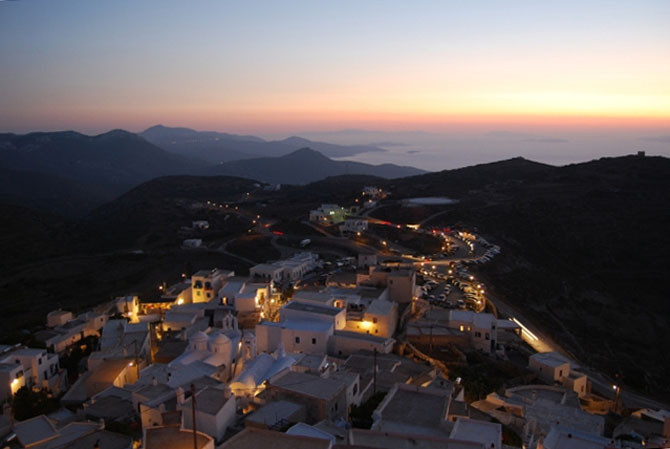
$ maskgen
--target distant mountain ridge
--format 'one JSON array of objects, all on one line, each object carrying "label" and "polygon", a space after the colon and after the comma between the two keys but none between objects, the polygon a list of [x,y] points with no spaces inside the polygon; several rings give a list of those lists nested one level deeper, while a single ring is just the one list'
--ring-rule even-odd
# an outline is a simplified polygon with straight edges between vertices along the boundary
[{"label": "distant mountain ridge", "polygon": [[189,158],[167,152],[153,145],[135,134],[121,130],[113,130],[99,135],[89,136],[72,131],[54,132],[39,132],[22,135],[10,134],[0,134],[0,168],[17,171],[44,173],[79,182],[91,183],[101,187],[111,194],[119,194],[133,186],[158,176],[193,172],[205,165]]},{"label": "distant mountain ridge", "polygon": [[[113,130],[99,135],[89,136],[73,131],[51,132],[38,132],[21,135],[8,133],[0,134],[0,173],[4,174],[0,186],[0,202],[35,208],[70,217],[83,216],[94,208],[151,179],[172,175],[212,175],[227,174],[259,181],[286,184],[302,184],[341,174],[362,174],[390,178],[420,174],[421,170],[387,164],[376,166],[354,162],[334,161],[313,150],[297,151],[287,144],[282,147],[287,152],[281,157],[249,157],[249,153],[243,153],[245,159],[218,165],[193,157],[166,151],[151,143],[141,136],[122,130]],[[275,145],[252,136],[236,136],[219,133],[203,133],[211,138],[238,142],[251,148],[259,144],[264,152]],[[199,138],[204,134],[185,128],[168,128],[171,134],[182,139]],[[332,153],[346,147],[322,143],[316,143]],[[154,127],[144,133],[164,135],[165,129]],[[289,138],[293,145],[309,142],[299,138]]]},{"label": "distant mountain ridge", "polygon": [[284,155],[304,147],[308,147],[320,152],[326,156],[335,158],[346,157],[365,152],[381,152],[386,150],[372,145],[340,145],[310,140],[295,136],[277,141],[267,141],[258,137],[246,135],[239,135],[208,131],[199,131],[181,127],[177,128],[155,125],[138,134],[148,141],[167,151],[213,163],[218,163],[236,160],[260,157],[275,157]]},{"label": "distant mountain ridge", "polygon": [[254,179],[264,182],[278,184],[306,184],[334,176],[343,175],[365,175],[386,178],[398,178],[426,173],[425,171],[411,167],[399,166],[392,164],[373,165],[349,161],[335,161],[328,158],[319,152],[309,148],[302,148],[288,154],[278,157],[267,157],[226,162],[208,169],[206,173],[210,175],[222,175],[235,176]]}]

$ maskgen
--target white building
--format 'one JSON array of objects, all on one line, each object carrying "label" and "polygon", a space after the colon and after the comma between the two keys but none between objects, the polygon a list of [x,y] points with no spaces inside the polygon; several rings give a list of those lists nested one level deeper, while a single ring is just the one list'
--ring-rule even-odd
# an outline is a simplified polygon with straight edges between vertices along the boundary
[{"label": "white building", "polygon": [[357,285],[362,286],[382,288],[388,288],[389,300],[401,303],[408,303],[412,301],[416,290],[416,273],[414,270],[383,268],[376,266],[368,266],[368,273],[357,273]]},{"label": "white building", "polygon": [[[70,319],[66,323],[47,330],[37,332],[35,336],[37,340],[43,342],[47,348],[56,353],[62,353],[72,345],[89,336],[99,336],[101,330],[107,321],[108,317],[107,314],[91,311],[77,316],[75,319]],[[60,315],[59,321],[69,315]],[[52,317],[52,324],[57,319]]]},{"label": "white building", "polygon": [[280,309],[280,321],[286,321],[293,320],[318,321],[330,323],[335,330],[340,330],[345,328],[347,320],[346,310],[341,308],[298,301],[291,301]]},{"label": "white building", "polygon": [[299,280],[307,273],[313,270],[319,266],[318,254],[307,252],[298,252],[289,259],[277,261],[272,263],[259,264],[250,269],[250,276],[257,277],[268,281],[279,282],[293,282]]},{"label": "white building", "polygon": [[117,297],[115,303],[117,313],[133,321],[137,322],[137,317],[139,313],[140,307],[140,302],[138,296],[128,295],[129,296]]},{"label": "white building", "polygon": [[93,369],[95,364],[105,359],[115,358],[136,357],[143,359],[148,359],[150,354],[150,336],[148,323],[131,323],[125,320],[121,319],[108,321],[102,331],[100,341],[100,350],[92,353],[88,360],[88,368]]},{"label": "white building", "polygon": [[590,434],[566,427],[562,426],[553,426],[549,432],[537,445],[537,449],[605,449],[614,447],[614,442],[610,439],[605,438],[601,436]]},{"label": "white building", "polygon": [[529,357],[529,368],[537,373],[542,380],[551,384],[557,383],[575,392],[581,397],[585,396],[588,392],[588,377],[584,374],[574,370],[571,367],[570,361],[556,352],[548,352],[544,353],[538,353]]},{"label": "white building", "polygon": [[470,310],[450,310],[447,326],[460,332],[468,334],[472,345],[476,349],[489,354],[493,354],[504,349],[498,345],[497,331],[498,327],[497,325],[498,321],[492,314],[486,313],[476,313]]},{"label": "white building", "polygon": [[201,362],[217,368],[219,380],[226,381],[232,377],[232,368],[237,359],[241,334],[238,330],[234,329],[223,332],[218,332],[208,335],[201,331],[194,334],[189,340],[189,344],[187,350],[181,355],[170,362],[168,366],[182,365],[187,366],[196,362]]},{"label": "white building", "polygon": [[333,307],[343,307],[342,303],[335,304],[336,300],[334,295],[330,290],[318,291],[301,289],[294,292],[292,299],[294,301],[305,303],[311,303],[317,305],[323,305]]},{"label": "white building", "polygon": [[14,395],[21,387],[26,386],[27,379],[24,373],[23,365],[15,363],[0,363],[0,400],[4,401]]},{"label": "white building", "polygon": [[376,266],[378,262],[377,253],[359,253],[357,263],[358,268],[368,268],[371,266]]},{"label": "white building", "polygon": [[217,293],[223,284],[223,282],[226,278],[234,276],[234,272],[230,271],[215,269],[209,270],[201,270],[192,275],[191,277],[192,299],[193,303],[208,302],[216,297]]},{"label": "white building", "polygon": [[553,384],[554,382],[561,383],[563,378],[569,374],[570,368],[570,362],[562,356],[554,352],[548,352],[544,353],[538,353],[529,357],[529,368],[538,373],[540,378],[545,381]]},{"label": "white building", "polygon": [[195,229],[201,230],[205,230],[209,229],[210,226],[208,221],[206,220],[195,220],[197,221],[192,221],[192,228]]},{"label": "white building", "polygon": [[385,299],[374,299],[365,310],[363,317],[363,331],[372,335],[385,338],[391,338],[395,332],[398,320],[398,303],[389,301]]},{"label": "white building", "polygon": [[302,356],[294,354],[287,354],[280,345],[276,351],[272,354],[266,353],[262,353],[251,359],[245,361],[241,371],[233,379],[230,383],[230,388],[237,397],[251,398],[262,389],[265,382],[273,376],[283,371],[291,369]]},{"label": "white building", "polygon": [[167,311],[162,324],[162,328],[165,332],[186,330],[195,324],[198,319],[204,317],[204,312],[182,310],[176,307]]},{"label": "white building", "polygon": [[59,309],[51,312],[47,314],[47,327],[52,328],[63,325],[74,318],[72,312],[64,311]]},{"label": "white building", "polygon": [[[0,359],[0,364],[14,364],[19,366],[23,371],[26,386],[33,386],[39,388],[46,388],[57,393],[61,386],[63,379],[61,375],[62,371],[59,366],[59,358],[57,354],[49,353],[43,349],[21,348],[4,355]],[[8,372],[13,372],[13,370],[8,370]]]},{"label": "white building", "polygon": [[335,204],[323,204],[317,209],[310,211],[309,220],[320,224],[331,225],[343,222],[348,212],[345,208]]},{"label": "white building", "polygon": [[501,424],[471,419],[457,418],[452,430],[450,434],[450,438],[457,440],[480,443],[487,449],[502,449],[502,428]]},{"label": "white building", "polygon": [[328,347],[328,353],[338,357],[345,357],[363,350],[368,351],[376,351],[381,354],[387,354],[392,352],[395,342],[393,338],[378,337],[371,334],[343,330],[339,331],[334,331],[333,335],[329,338]]},{"label": "white building", "polygon": [[382,194],[383,190],[375,186],[365,186],[363,189],[363,193],[368,196],[377,197]]},{"label": "white building", "polygon": [[282,279],[283,272],[283,268],[274,264],[269,264],[266,263],[253,266],[250,270],[250,275],[256,277],[267,280],[267,281],[280,282]]},{"label": "white building", "polygon": [[372,414],[373,422],[370,430],[427,436],[444,437],[449,436],[450,424],[448,420],[448,413],[451,400],[451,390],[432,388],[396,383]]},{"label": "white building", "polygon": [[183,240],[182,245],[185,248],[200,248],[202,245],[202,239],[187,239]]},{"label": "white building", "polygon": [[355,219],[346,219],[340,226],[340,231],[343,233],[350,233],[363,232],[368,229],[368,221],[365,219]]},{"label": "white building", "polygon": [[248,278],[229,278],[225,283],[218,291],[217,297],[220,304],[234,307],[236,311],[242,313],[256,311],[261,303],[270,297],[271,291],[269,282],[253,282]]},{"label": "white building", "polygon": [[286,351],[292,352],[312,354],[324,354],[327,352],[329,339],[333,334],[333,326],[332,322],[320,320],[291,319],[280,322],[261,322],[256,327],[256,335],[257,347],[259,352],[272,352],[278,349],[282,344]]},{"label": "white building", "polygon": [[[195,409],[196,429],[210,436],[218,442],[222,441],[228,427],[234,422],[236,415],[236,406],[235,397],[227,386],[223,385],[221,386],[207,387],[195,393]],[[176,407],[182,411],[182,420],[184,429],[193,429],[193,397],[187,399]]]}]

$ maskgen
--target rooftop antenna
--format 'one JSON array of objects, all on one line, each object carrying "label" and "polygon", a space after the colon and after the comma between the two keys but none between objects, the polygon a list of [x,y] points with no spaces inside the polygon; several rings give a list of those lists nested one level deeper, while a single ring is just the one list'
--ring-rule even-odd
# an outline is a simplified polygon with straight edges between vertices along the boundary
[{"label": "rooftop antenna", "polygon": [[191,392],[192,406],[192,410],[193,444],[193,449],[198,449],[197,439],[196,420],[196,390],[195,385],[191,382]]},{"label": "rooftop antenna", "polygon": [[375,347],[373,350],[373,361],[374,365],[373,372],[373,394],[376,394],[377,390],[376,391],[377,381],[377,350]]}]

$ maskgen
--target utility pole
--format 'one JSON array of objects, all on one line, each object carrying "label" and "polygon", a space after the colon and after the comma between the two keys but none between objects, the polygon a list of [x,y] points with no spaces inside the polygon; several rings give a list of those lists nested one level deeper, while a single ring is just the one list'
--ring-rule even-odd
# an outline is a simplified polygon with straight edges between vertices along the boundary
[{"label": "utility pole", "polygon": [[139,359],[138,350],[137,339],[133,340],[134,347],[134,351],[135,361],[137,373],[137,378],[139,381],[140,376],[140,372]]},{"label": "utility pole", "polygon": [[373,394],[376,394],[377,389],[376,388],[376,384],[377,384],[376,380],[377,376],[377,351],[375,347],[373,350],[373,360],[374,364],[373,371]]},{"label": "utility pole", "polygon": [[429,349],[429,353],[432,358],[433,346],[433,324],[431,324],[430,327],[430,332]]},{"label": "utility pole", "polygon": [[196,420],[196,390],[195,385],[191,382],[192,415],[193,438],[193,449],[198,449],[197,439]]}]

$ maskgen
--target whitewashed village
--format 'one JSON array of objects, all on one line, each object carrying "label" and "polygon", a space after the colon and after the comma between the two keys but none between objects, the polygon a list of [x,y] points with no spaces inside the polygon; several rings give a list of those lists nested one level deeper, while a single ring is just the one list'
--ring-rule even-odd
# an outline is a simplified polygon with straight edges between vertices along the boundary
[{"label": "whitewashed village", "polygon": [[[44,316],[44,329],[34,334],[35,347],[20,345],[0,347],[0,397],[3,402],[0,430],[3,448],[173,449],[295,448],[586,449],[669,447],[670,411],[652,407],[624,405],[620,386],[604,380],[556,350],[523,319],[506,313],[469,268],[489,261],[502,250],[473,232],[423,228],[417,224],[381,224],[439,237],[445,243],[440,254],[412,252],[393,242],[379,239],[380,248],[359,243],[357,257],[332,258],[306,240],[280,260],[254,265],[242,276],[222,265],[186,274],[157,287],[157,296],[145,299],[131,292],[79,315],[59,308]],[[310,225],[334,232],[341,241],[369,233],[366,211],[385,195],[378,188],[365,188],[355,209],[327,203],[309,213]],[[20,401],[57,403],[54,411],[29,417],[17,416]],[[188,238],[181,244],[196,251],[202,239]],[[193,221],[192,228],[208,230],[208,221]],[[476,367],[491,367],[488,375]],[[253,222],[262,228],[260,215]]]}]

